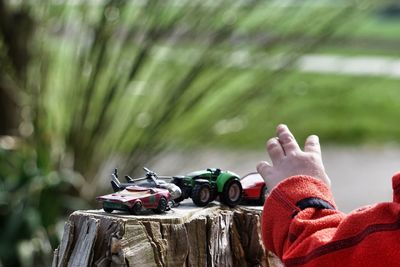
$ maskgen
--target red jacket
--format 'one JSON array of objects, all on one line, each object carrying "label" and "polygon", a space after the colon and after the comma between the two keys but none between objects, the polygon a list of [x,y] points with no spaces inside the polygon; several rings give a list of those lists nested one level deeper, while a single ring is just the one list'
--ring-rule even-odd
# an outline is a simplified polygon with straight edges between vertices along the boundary
[{"label": "red jacket", "polygon": [[360,266],[364,267],[371,266],[400,266],[400,172],[393,177],[393,202],[381,203],[359,209],[347,215],[337,210],[330,190],[322,181],[306,176],[296,176],[285,179],[272,190],[264,205],[262,220],[262,230],[263,240],[266,248],[276,254],[286,266]]}]

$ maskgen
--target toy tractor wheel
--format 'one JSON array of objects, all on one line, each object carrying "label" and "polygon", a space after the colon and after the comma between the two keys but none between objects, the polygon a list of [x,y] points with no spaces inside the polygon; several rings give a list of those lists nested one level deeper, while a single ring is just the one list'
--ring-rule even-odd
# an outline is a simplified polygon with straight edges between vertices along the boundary
[{"label": "toy tractor wheel", "polygon": [[179,203],[188,198],[190,194],[188,193],[190,190],[186,185],[185,187],[184,181],[182,177],[173,177],[172,184],[174,184],[179,187],[181,191],[181,195],[177,198],[173,199],[175,203]]},{"label": "toy tractor wheel", "polygon": [[197,206],[202,207],[206,206],[212,199],[212,194],[210,185],[206,183],[201,183],[203,184],[196,184],[193,189],[192,195],[192,199],[193,203]]},{"label": "toy tractor wheel", "polygon": [[175,199],[174,198],[174,202],[178,203],[182,202],[185,198],[186,197],[181,196],[179,197]]},{"label": "toy tractor wheel", "polygon": [[260,205],[264,205],[264,203],[266,199],[266,198],[268,195],[268,188],[265,186],[264,186],[261,191],[260,197],[258,203]]},{"label": "toy tractor wheel", "polygon": [[161,197],[159,201],[158,207],[155,209],[153,211],[158,214],[165,212],[167,208],[168,204],[168,202],[166,198],[165,197]]},{"label": "toy tractor wheel", "polygon": [[129,210],[130,214],[135,215],[139,214],[142,209],[142,203],[140,202],[136,202],[133,207]]},{"label": "toy tractor wheel", "polygon": [[111,208],[103,207],[103,210],[108,213],[112,213],[113,211],[113,209]]},{"label": "toy tractor wheel", "polygon": [[220,198],[222,203],[223,203],[231,207],[238,205],[241,200],[242,194],[242,187],[241,182],[235,179],[232,179],[225,183],[222,194]]}]

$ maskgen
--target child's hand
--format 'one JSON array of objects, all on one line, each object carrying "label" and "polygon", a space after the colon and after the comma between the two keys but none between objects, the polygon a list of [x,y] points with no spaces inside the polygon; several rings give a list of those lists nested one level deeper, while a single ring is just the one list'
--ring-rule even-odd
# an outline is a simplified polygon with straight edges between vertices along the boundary
[{"label": "child's hand", "polygon": [[304,152],[301,150],[294,137],[286,125],[281,124],[277,128],[277,137],[269,139],[267,143],[267,150],[272,162],[272,165],[264,161],[260,162],[257,166],[257,170],[264,179],[268,189],[271,190],[280,182],[286,178],[296,175],[307,175],[322,180],[330,187],[330,180],[325,171],[322,161],[319,140],[318,136],[312,135],[308,137],[305,143]]}]

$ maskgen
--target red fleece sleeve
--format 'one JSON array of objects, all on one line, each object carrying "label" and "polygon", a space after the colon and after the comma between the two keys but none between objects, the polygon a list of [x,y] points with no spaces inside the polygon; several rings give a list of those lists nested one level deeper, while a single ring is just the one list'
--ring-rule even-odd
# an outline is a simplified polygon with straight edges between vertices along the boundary
[{"label": "red fleece sleeve", "polygon": [[[286,179],[276,186],[271,192],[264,205],[262,221],[262,230],[263,238],[266,248],[276,254],[283,262],[287,266],[382,266],[382,264],[399,264],[400,252],[400,206],[397,202],[382,203],[357,210],[348,215],[334,209],[306,208],[302,210],[295,204],[306,198],[316,198],[321,199],[336,208],[331,192],[323,182],[314,178],[306,176],[295,176]],[[399,190],[400,174],[393,176],[394,200],[400,199],[395,195]]]}]

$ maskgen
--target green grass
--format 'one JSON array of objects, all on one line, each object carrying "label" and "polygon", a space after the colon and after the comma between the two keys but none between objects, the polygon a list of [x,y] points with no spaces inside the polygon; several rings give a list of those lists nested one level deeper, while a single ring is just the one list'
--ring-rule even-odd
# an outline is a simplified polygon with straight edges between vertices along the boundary
[{"label": "green grass", "polygon": [[387,18],[380,16],[376,14],[371,14],[363,17],[359,22],[360,26],[354,32],[353,37],[361,37],[381,39],[392,40],[400,40],[399,32],[400,32],[400,18]]},{"label": "green grass", "polygon": [[375,11],[360,15],[355,21],[354,21],[340,28],[333,37],[332,40],[322,45],[315,50],[316,53],[325,53],[355,56],[356,55],[381,56],[399,57],[400,53],[398,48],[400,43],[400,18],[384,18]]},{"label": "green grass", "polygon": [[400,104],[397,100],[400,96],[398,89],[399,80],[371,77],[357,77],[333,75],[324,75],[295,73],[290,78],[278,85],[274,96],[266,97],[261,99],[247,110],[243,111],[242,117],[247,121],[247,125],[241,130],[223,135],[216,135],[213,143],[245,148],[257,148],[269,137],[274,135],[274,129],[278,123],[287,123],[299,139],[303,140],[310,134],[318,134],[324,143],[344,143],[359,144],[364,143],[399,142],[400,138],[400,130],[398,126],[398,119],[400,115]]},{"label": "green grass", "polygon": [[313,54],[325,54],[345,56],[361,56],[382,57],[386,57],[394,59],[398,59],[400,56],[400,52],[397,48],[383,49],[381,47],[373,46],[364,46],[361,44],[348,44],[346,45],[334,43],[327,43],[313,51]]}]

